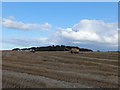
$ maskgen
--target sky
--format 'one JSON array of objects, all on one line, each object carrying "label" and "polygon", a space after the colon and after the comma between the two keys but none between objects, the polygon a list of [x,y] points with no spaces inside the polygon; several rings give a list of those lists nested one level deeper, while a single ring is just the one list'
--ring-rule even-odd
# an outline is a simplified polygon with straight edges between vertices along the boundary
[{"label": "sky", "polygon": [[69,45],[78,46],[81,48],[88,48],[94,50],[100,50],[104,51],[117,50],[118,42],[118,31],[117,27],[118,15],[118,3],[116,2],[3,2],[2,5],[2,19],[0,18],[2,22],[2,37],[0,40],[2,40],[2,50],[12,49],[17,47],[20,48],[36,46],[60,45]]}]

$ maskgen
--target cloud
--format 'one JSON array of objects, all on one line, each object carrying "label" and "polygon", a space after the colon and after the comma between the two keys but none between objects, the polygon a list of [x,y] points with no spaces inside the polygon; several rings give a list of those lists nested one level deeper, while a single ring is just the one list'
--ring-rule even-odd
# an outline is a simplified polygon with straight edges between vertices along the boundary
[{"label": "cloud", "polygon": [[48,23],[40,24],[29,23],[25,23],[20,21],[16,21],[14,17],[11,16],[7,18],[3,18],[2,23],[3,26],[7,28],[13,29],[24,30],[33,30],[37,29],[38,31],[38,29],[43,30],[49,30],[53,27]]},{"label": "cloud", "polygon": [[[51,45],[56,44],[51,41],[50,40],[50,39],[46,37],[41,37],[43,38],[31,38],[33,39],[27,38],[15,38],[3,39],[3,45],[6,44],[18,46],[23,47],[36,46],[46,45],[50,45],[53,44]],[[14,47],[13,46],[13,48],[14,48]]]},{"label": "cloud", "polygon": [[118,32],[117,23],[105,23],[104,21],[100,20],[89,20],[85,19],[83,20],[82,20],[78,23],[74,25],[70,28],[58,28],[58,36],[62,37],[67,43],[67,41],[71,41],[71,43],[78,43],[76,44],[80,43],[78,44],[84,43],[88,43],[101,44],[108,45],[106,44],[113,45],[118,45]]},{"label": "cloud", "polygon": [[[93,48],[97,49],[99,48],[103,49],[103,48],[107,50],[111,49],[112,50],[117,48],[118,44],[118,32],[118,27],[117,23],[107,23],[101,20],[92,20],[84,19],[79,22],[68,28],[57,28],[56,31],[52,31],[52,34],[51,32],[48,38],[48,36],[44,37],[32,38],[13,38],[5,39],[3,40],[3,44],[7,44],[11,45],[24,47],[35,46],[53,45],[59,44],[62,45],[75,45],[77,46],[89,48],[89,47],[93,49]],[[37,25],[31,24],[24,24],[28,26],[23,28],[24,25],[21,24],[20,30],[22,27],[22,30],[29,30],[28,27],[32,27],[30,29],[34,27],[38,27],[38,26],[42,29],[50,30],[48,29],[52,26],[47,23],[36,26]],[[8,19],[14,23],[17,22],[17,23],[19,22],[14,20],[10,20],[12,19],[15,19],[11,17],[11,19]],[[20,24],[19,25],[15,25],[14,27],[15,29],[15,26],[19,26]]]}]

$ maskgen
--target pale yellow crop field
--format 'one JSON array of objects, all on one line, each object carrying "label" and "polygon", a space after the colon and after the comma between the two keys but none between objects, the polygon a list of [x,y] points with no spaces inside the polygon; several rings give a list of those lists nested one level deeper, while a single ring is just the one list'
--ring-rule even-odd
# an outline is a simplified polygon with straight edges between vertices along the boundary
[{"label": "pale yellow crop field", "polygon": [[100,88],[117,88],[118,86],[118,53],[116,52],[85,52],[77,54],[72,54],[68,52],[60,51],[51,51],[47,52],[47,51],[32,53],[33,52],[17,51],[3,51],[2,56],[2,71],[3,69],[2,78],[3,78],[2,82],[3,88]]}]

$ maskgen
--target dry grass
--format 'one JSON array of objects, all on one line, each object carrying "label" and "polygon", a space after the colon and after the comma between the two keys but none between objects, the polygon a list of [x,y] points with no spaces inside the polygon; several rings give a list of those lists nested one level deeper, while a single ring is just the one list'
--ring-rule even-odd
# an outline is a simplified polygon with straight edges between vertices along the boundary
[{"label": "dry grass", "polygon": [[[48,52],[46,51],[33,53],[29,52],[6,51],[5,51],[4,50],[2,55],[3,61],[3,87],[5,88],[10,87],[14,88],[15,86],[16,88],[18,87],[22,88],[27,87],[31,88],[35,87],[40,88],[58,88],[63,87],[67,88],[71,87],[76,88],[74,87],[85,88],[92,87],[97,88],[95,87],[108,88],[113,88],[118,87],[118,53],[114,52],[113,53],[109,52],[104,53],[102,52],[96,52],[75,54],[71,54],[68,52]],[[23,75],[19,77],[18,78],[19,75]],[[35,84],[30,84],[33,83]]]}]

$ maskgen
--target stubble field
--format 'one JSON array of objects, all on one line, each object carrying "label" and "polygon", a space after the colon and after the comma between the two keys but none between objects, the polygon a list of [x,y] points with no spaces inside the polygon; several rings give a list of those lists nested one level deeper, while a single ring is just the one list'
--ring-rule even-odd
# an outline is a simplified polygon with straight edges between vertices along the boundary
[{"label": "stubble field", "polygon": [[118,53],[116,52],[86,52],[78,54],[72,54],[68,52],[60,51],[61,52],[55,51],[51,51],[47,52],[47,51],[36,52],[36,53],[21,51],[2,51],[2,84],[3,88],[116,88],[119,86],[118,83]]}]

